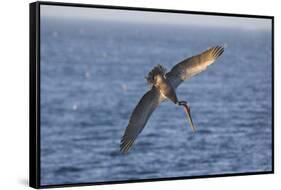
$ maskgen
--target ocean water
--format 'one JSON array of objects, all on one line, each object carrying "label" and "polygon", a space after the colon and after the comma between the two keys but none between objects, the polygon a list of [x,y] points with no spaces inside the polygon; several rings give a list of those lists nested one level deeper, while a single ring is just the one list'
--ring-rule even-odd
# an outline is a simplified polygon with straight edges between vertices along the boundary
[{"label": "ocean water", "polygon": [[[272,169],[272,127],[271,30],[249,30],[193,26],[138,24],[130,23],[102,22],[90,20],[75,20],[43,18],[41,20],[41,162],[41,185],[49,185],[156,178],[267,171]],[[183,110],[169,101],[162,103],[152,115],[129,154],[124,155],[119,152],[119,144],[131,114],[138,101],[149,88],[144,78],[154,65],[161,64],[169,70],[174,65],[185,58],[199,53],[210,47],[223,44],[227,47],[219,60],[205,71],[182,84],[177,90],[178,98],[189,102],[194,123],[197,127],[197,133],[192,132],[185,117]]]}]

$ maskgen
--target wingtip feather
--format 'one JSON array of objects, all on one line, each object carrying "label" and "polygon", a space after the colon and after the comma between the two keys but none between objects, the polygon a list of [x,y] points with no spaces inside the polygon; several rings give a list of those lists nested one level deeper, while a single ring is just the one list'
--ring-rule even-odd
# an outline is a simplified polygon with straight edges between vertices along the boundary
[{"label": "wingtip feather", "polygon": [[124,154],[128,152],[131,148],[133,144],[134,140],[133,139],[127,140],[123,140],[122,138],[120,146],[120,152],[124,153]]},{"label": "wingtip feather", "polygon": [[217,47],[213,47],[212,50],[212,56],[216,59],[220,56],[221,56],[224,51],[224,47],[222,46],[215,46]]}]

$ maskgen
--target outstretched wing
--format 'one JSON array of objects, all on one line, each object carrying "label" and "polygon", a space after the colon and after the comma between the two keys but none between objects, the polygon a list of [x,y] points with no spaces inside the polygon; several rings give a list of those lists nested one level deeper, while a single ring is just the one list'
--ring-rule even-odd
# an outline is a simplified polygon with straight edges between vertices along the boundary
[{"label": "outstretched wing", "polygon": [[141,99],[135,108],[130,118],[129,123],[121,140],[120,151],[124,153],[128,152],[128,151],[132,146],[139,133],[142,131],[149,118],[153,112],[163,99],[163,97],[161,96],[159,91],[154,87],[146,93]]},{"label": "outstretched wing", "polygon": [[170,83],[173,87],[175,89],[180,85],[182,81],[186,80],[199,73],[203,71],[210,65],[224,52],[224,48],[220,46],[216,46],[205,51],[200,54],[186,59],[174,66],[166,75],[166,77]]}]

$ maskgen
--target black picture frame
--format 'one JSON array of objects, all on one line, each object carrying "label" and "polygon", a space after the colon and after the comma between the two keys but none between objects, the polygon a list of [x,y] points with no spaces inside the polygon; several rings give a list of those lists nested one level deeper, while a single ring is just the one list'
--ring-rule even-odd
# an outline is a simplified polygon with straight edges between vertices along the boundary
[{"label": "black picture frame", "polygon": [[[29,31],[30,47],[29,54],[30,63],[29,70],[30,68],[29,83],[29,148],[29,183],[30,187],[37,188],[67,187],[72,186],[100,185],[101,184],[119,184],[124,183],[147,182],[155,181],[178,180],[187,179],[220,177],[249,175],[266,174],[274,174],[274,16],[239,14],[195,11],[175,10],[133,7],[128,7],[97,5],[74,3],[50,2],[40,1],[29,4]],[[272,171],[256,172],[247,172],[243,173],[210,175],[194,176],[187,176],[151,179],[129,180],[104,182],[82,183],[55,185],[41,185],[40,182],[40,119],[40,48],[40,5],[50,5],[63,6],[78,7],[99,8],[123,10],[146,11],[172,13],[177,13],[201,15],[232,16],[231,17],[259,18],[270,19],[272,24],[272,40],[271,48],[272,54],[272,129]]]}]

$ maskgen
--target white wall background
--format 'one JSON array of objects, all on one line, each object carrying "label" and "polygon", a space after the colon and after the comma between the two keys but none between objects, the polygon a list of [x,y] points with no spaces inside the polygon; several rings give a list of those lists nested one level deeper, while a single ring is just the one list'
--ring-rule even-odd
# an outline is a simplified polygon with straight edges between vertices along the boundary
[{"label": "white wall background", "polygon": [[[7,0],[0,3],[0,90],[0,185],[1,190],[11,189],[15,190],[20,189],[28,189],[28,121],[29,75],[29,4],[30,0],[26,1],[18,0]],[[275,118],[275,174],[266,175],[201,179],[173,181],[141,183],[112,185],[81,187],[70,188],[73,189],[92,189],[103,190],[120,189],[129,190],[133,189],[137,190],[144,189],[175,189],[179,190],[194,189],[228,189],[233,190],[249,188],[257,190],[262,189],[278,189],[278,185],[281,185],[280,162],[280,143],[281,135],[278,128],[281,122],[280,113],[280,101],[281,91],[279,83],[281,79],[281,75],[280,57],[279,50],[280,52],[281,16],[280,6],[277,0],[227,0],[213,0],[209,1],[205,0],[174,0],[170,1],[158,0],[136,0],[132,1],[128,0],[64,0],[68,2],[111,5],[141,7],[202,11],[234,13],[267,15],[271,15],[275,16]]]}]

